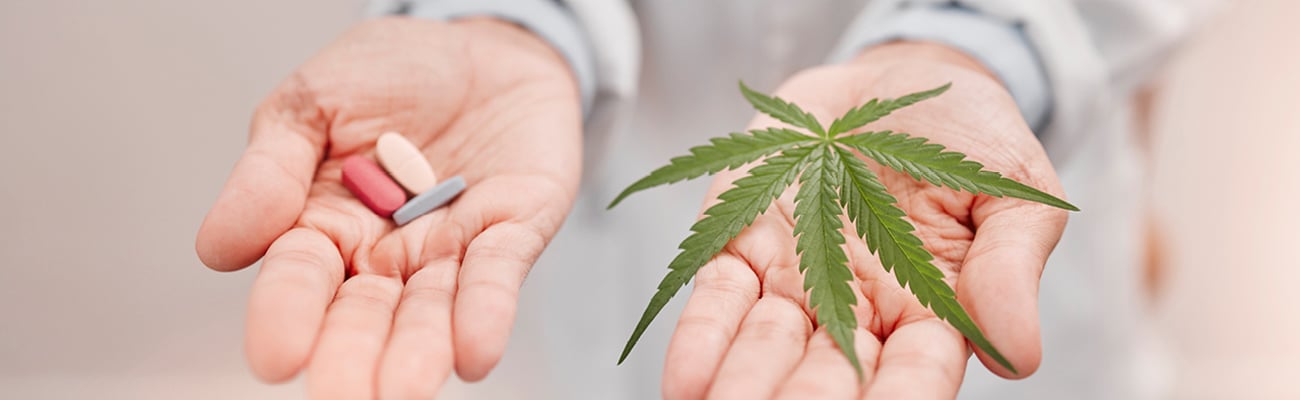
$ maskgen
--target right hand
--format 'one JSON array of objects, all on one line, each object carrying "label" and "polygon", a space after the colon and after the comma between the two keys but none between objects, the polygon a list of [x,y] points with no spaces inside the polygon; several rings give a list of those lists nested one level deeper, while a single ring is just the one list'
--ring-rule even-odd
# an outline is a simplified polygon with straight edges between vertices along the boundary
[{"label": "right hand", "polygon": [[[362,23],[301,67],[256,110],[248,146],[199,231],[196,247],[200,259],[213,270],[230,271],[245,267],[265,256],[249,300],[245,351],[255,375],[268,382],[283,382],[305,369],[311,398],[433,398],[453,367],[468,382],[483,378],[502,356],[513,321],[520,285],[535,260],[560,226],[575,200],[581,166],[581,114],[577,87],[564,59],[543,41],[515,25],[491,19],[471,19],[448,23],[389,17]],[[423,150],[441,179],[462,175],[470,185],[453,203],[401,227],[372,213],[344,188],[339,177],[343,158],[371,153],[378,134],[399,131]]]},{"label": "right hand", "polygon": [[[820,328],[803,285],[793,233],[796,183],[695,276],[695,288],[679,320],[666,360],[664,391],[667,398],[754,399],[843,399],[955,398],[971,351],[962,335],[921,303],[883,266],[848,222],[842,231],[853,277],[849,284],[857,293],[855,346],[864,371],[861,380],[824,328]],[[908,107],[859,130],[893,130],[928,138],[1023,183],[1063,198],[1062,187],[1041,145],[1021,117],[1013,100],[991,72],[959,51],[936,44],[903,42],[874,46],[853,62],[810,69],[788,80],[776,94],[818,116],[829,126],[831,118],[873,98],[890,98],[952,82],[952,89],[936,98]],[[1023,200],[976,195],[922,182],[868,160],[868,164],[896,199],[962,304],[992,343],[1018,368],[1018,374],[1004,368],[980,351],[979,356],[990,371],[1007,378],[1023,378],[1035,372],[1041,359],[1037,304],[1038,281],[1048,257],[1062,233],[1068,216],[1063,210]],[[709,193],[706,209],[745,171],[719,172]],[[750,129],[781,125],[763,114],[750,125]]]}]

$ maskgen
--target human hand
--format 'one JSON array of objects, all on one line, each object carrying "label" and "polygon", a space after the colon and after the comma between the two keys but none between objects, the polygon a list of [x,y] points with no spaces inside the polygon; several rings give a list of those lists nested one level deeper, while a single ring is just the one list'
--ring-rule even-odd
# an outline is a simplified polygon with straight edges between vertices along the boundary
[{"label": "human hand", "polygon": [[[955,397],[971,351],[961,334],[924,307],[885,270],[846,220],[844,234],[858,300],[855,344],[865,373],[862,380],[825,331],[815,326],[795,254],[792,211],[796,184],[695,275],[695,288],[679,321],[668,352],[663,382],[665,397],[679,399],[706,397],[724,399],[799,398],[937,399]],[[953,82],[947,94],[908,107],[866,127],[871,130],[891,130],[926,137],[1013,179],[1061,197],[1061,186],[1042,148],[1021,117],[1014,102],[990,72],[964,54],[935,44],[893,43],[868,50],[851,63],[810,69],[788,80],[776,93],[825,121],[873,98],[889,98]],[[973,195],[929,184],[867,161],[903,208],[960,301],[991,342],[1020,372],[1014,375],[981,352],[978,356],[990,370],[1006,378],[1029,376],[1037,369],[1041,356],[1037,309],[1038,278],[1065,226],[1065,211],[1017,199]],[[720,173],[712,185],[706,210],[745,170]],[[750,128],[781,125],[770,117],[759,115]]]},{"label": "human hand", "polygon": [[[577,88],[564,60],[539,38],[511,24],[489,19],[470,19],[447,23],[388,17],[362,23],[302,66],[259,107],[253,119],[249,145],[198,232],[196,250],[203,263],[219,271],[238,270],[265,256],[249,300],[245,351],[255,375],[269,382],[285,382],[306,367],[308,392],[311,398],[433,398],[453,367],[463,380],[481,380],[502,356],[512,324],[520,286],[530,267],[561,224],[574,202],[581,168],[581,116]],[[398,130],[423,150],[441,179],[461,174],[470,184],[455,202],[401,227],[372,213],[345,189],[339,176],[343,158],[371,153],[378,134]]]}]

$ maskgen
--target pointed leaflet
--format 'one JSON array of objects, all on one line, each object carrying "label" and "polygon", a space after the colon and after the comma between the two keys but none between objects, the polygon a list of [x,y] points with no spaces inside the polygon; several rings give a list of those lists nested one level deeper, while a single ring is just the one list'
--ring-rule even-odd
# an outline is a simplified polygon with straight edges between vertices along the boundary
[{"label": "pointed leaflet", "polygon": [[849,111],[843,116],[834,120],[829,129],[829,136],[833,137],[841,133],[845,133],[888,115],[893,111],[941,94],[950,88],[950,83],[930,90],[914,93],[895,99],[873,99],[866,103]]},{"label": "pointed leaflet", "polygon": [[770,96],[754,91],[745,85],[742,80],[739,85],[743,95],[757,110],[769,115],[783,122],[810,130],[815,134],[825,136],[825,132],[819,122],[810,114],[793,104],[785,101],[778,97]]},{"label": "pointed leaflet", "polygon": [[673,158],[668,165],[655,170],[645,177],[637,181],[624,190],[609,204],[608,208],[614,207],[629,195],[653,187],[693,178],[706,174],[712,174],[722,170],[735,168],[768,155],[814,140],[811,136],[785,128],[770,128],[761,130],[752,130],[747,133],[731,133],[730,136],[712,138],[709,145],[696,146],[690,149],[691,154]]},{"label": "pointed leaflet", "polygon": [[878,255],[883,267],[888,271],[893,271],[900,285],[909,288],[923,306],[927,306],[941,319],[945,320],[1001,365],[1014,373],[1016,370],[1004,356],[992,346],[955,297],[955,291],[943,280],[944,274],[930,262],[934,257],[924,248],[921,240],[913,233],[914,227],[904,219],[905,213],[894,205],[897,201],[885,188],[865,163],[850,152],[836,147],[844,166],[840,200],[847,212],[849,218],[856,226],[857,232],[866,242],[870,251]]},{"label": "pointed leaflet", "polygon": [[962,153],[944,150],[944,146],[929,142],[923,137],[911,137],[907,133],[879,132],[869,132],[838,138],[836,140],[893,169],[906,173],[919,180],[923,179],[932,183],[977,194],[983,193],[996,197],[1008,196],[1037,202],[1072,211],[1079,211],[1074,205],[1036,189],[1004,177],[998,172],[983,170],[983,164],[965,159]]},{"label": "pointed leaflet", "polygon": [[794,212],[795,223],[794,233],[797,237],[796,252],[800,255],[799,268],[804,274],[804,290],[810,291],[810,306],[815,312],[818,325],[826,329],[861,377],[862,369],[855,351],[854,340],[854,331],[857,326],[856,317],[852,308],[856,303],[856,297],[848,282],[855,278],[847,265],[848,260],[841,246],[845,243],[840,216],[842,209],[837,202],[836,186],[839,182],[842,171],[838,153],[831,144],[818,145],[809,158],[809,165],[802,175]]},{"label": "pointed leaflet", "polygon": [[649,325],[666,304],[697,271],[720,251],[760,214],[768,208],[774,199],[792,183],[807,161],[812,148],[800,147],[787,150],[781,154],[764,160],[762,164],[750,169],[748,175],[735,181],[733,187],[719,195],[721,202],[707,209],[704,217],[692,226],[693,233],[678,246],[682,251],[669,264],[670,271],[661,282],[628,341],[619,359],[619,364],[625,359]]}]

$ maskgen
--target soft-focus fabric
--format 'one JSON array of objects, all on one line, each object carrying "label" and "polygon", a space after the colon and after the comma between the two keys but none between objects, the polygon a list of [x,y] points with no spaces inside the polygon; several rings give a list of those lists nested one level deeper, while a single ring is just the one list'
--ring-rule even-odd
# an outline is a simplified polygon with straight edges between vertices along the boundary
[{"label": "soft-focus fabric", "polygon": [[1034,48],[1020,29],[1019,24],[978,12],[954,4],[944,5],[909,7],[893,14],[880,14],[864,13],[850,25],[829,58],[831,62],[841,62],[849,60],[865,48],[894,40],[915,40],[941,43],[960,50],[978,60],[992,71],[1006,87],[1016,102],[1024,119],[1035,132],[1040,132],[1047,120],[1052,101],[1049,83]]}]

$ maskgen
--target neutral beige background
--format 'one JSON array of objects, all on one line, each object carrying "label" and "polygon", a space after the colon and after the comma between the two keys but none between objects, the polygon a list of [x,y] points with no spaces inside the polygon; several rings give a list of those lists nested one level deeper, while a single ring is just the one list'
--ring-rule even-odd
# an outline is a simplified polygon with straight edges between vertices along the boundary
[{"label": "neutral beige background", "polygon": [[362,4],[357,0],[193,1],[131,0],[12,1],[0,1],[0,209],[0,259],[5,267],[0,287],[0,397],[16,399],[278,399],[302,397],[297,386],[268,387],[253,380],[242,359],[243,308],[254,269],[225,275],[203,269],[193,252],[193,234],[244,144],[249,111],[279,80],[358,17]]},{"label": "neutral beige background", "polygon": [[1167,75],[1167,88],[1158,107],[1154,195],[1159,216],[1167,225],[1172,270],[1163,292],[1167,295],[1156,304],[1174,360],[1175,399],[1300,399],[1300,291],[1296,287],[1300,274],[1300,156],[1300,24],[1300,3],[1292,0],[1239,1],[1201,34]]},{"label": "neutral beige background", "polygon": [[[0,1],[0,257],[6,267],[0,283],[0,398],[248,399],[298,398],[299,386],[262,386],[246,372],[241,353],[242,312],[253,270],[223,275],[203,269],[192,252],[192,235],[243,144],[248,112],[279,79],[355,20],[362,5],[359,0],[97,1]],[[1166,223],[1172,271],[1157,306],[1172,358],[1170,374],[1178,398],[1300,398],[1300,293],[1292,285],[1300,279],[1299,236],[1293,230],[1300,218],[1300,90],[1299,3],[1286,0],[1245,1],[1224,13],[1170,69],[1157,120],[1155,200]],[[1253,138],[1249,143],[1227,144],[1227,139]]]}]

